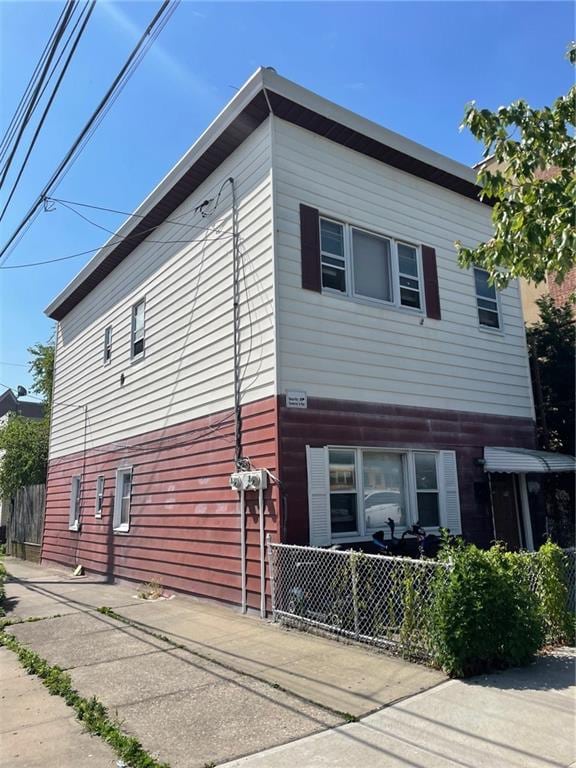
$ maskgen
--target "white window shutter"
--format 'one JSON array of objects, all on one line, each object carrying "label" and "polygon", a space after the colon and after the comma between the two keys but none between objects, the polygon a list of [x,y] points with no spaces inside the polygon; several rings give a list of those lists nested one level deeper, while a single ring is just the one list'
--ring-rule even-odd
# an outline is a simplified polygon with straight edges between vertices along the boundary
[{"label": "white window shutter", "polygon": [[440,470],[442,486],[442,504],[441,525],[449,529],[451,534],[459,536],[462,532],[459,497],[456,451],[440,451]]},{"label": "white window shutter", "polygon": [[327,457],[327,452],[325,448],[313,448],[306,446],[307,464],[308,490],[309,524],[309,542],[311,546],[329,546],[331,542],[331,532],[329,486],[329,473]]}]

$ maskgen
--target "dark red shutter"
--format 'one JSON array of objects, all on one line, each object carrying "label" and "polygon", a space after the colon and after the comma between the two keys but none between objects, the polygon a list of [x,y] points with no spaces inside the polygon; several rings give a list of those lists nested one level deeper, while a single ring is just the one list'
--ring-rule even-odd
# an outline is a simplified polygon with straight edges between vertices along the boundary
[{"label": "dark red shutter", "polygon": [[435,249],[426,245],[422,245],[422,256],[426,313],[428,317],[435,319],[441,319],[441,312],[438,279],[436,257]]},{"label": "dark red shutter", "polygon": [[319,219],[319,214],[318,210],[302,204],[300,204],[300,213],[301,253],[302,279],[302,288],[319,292],[321,291],[321,271],[320,248]]}]

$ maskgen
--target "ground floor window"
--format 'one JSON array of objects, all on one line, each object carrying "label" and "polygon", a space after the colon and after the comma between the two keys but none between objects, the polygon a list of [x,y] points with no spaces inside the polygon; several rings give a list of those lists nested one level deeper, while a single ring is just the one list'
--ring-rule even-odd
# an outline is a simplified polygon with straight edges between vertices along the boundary
[{"label": "ground floor window", "polygon": [[80,517],[81,487],[81,475],[72,477],[71,485],[71,493],[69,515],[69,530],[79,531]]},{"label": "ground floor window", "polygon": [[440,494],[438,461],[439,453],[434,451],[399,451],[378,449],[329,447],[328,454],[330,524],[333,537],[352,535],[363,536],[386,526],[388,520],[392,519],[398,528],[406,528],[417,522],[424,528],[437,528],[440,524]]},{"label": "ground floor window", "polygon": [[131,467],[118,468],[116,475],[115,500],[114,507],[114,531],[128,532],[130,524],[130,510],[132,487],[132,475],[133,471]]}]

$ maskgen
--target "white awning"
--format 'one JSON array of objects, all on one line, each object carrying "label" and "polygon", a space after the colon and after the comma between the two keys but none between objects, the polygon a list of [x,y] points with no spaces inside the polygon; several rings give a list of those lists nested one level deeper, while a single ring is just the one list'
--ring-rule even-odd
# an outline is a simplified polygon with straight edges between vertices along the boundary
[{"label": "white awning", "polygon": [[520,448],[484,447],[484,471],[494,473],[554,473],[576,471],[576,457],[550,452]]}]

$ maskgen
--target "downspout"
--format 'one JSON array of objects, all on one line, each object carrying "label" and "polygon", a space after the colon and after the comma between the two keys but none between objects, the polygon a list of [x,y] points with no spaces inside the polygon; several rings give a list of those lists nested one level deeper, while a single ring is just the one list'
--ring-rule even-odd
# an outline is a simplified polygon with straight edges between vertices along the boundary
[{"label": "downspout", "polygon": [[527,550],[534,551],[534,546],[533,535],[530,512],[528,491],[527,488],[527,481],[525,473],[519,473],[518,478],[520,491],[521,511],[525,536],[525,545]]},{"label": "downspout", "polygon": [[260,545],[260,617],[265,619],[266,615],[265,579],[265,532],[264,509],[264,494],[263,483],[260,483],[258,494],[259,498],[259,523]]},{"label": "downspout", "polygon": [[241,489],[239,498],[240,512],[240,534],[241,556],[241,611],[244,615],[247,611],[246,577],[246,530],[245,507],[245,493],[244,489]]}]

